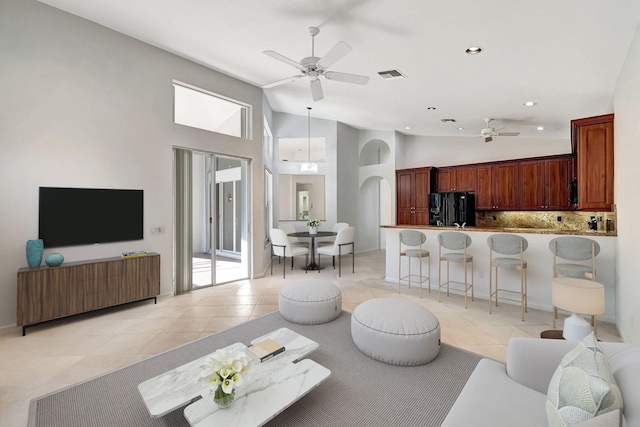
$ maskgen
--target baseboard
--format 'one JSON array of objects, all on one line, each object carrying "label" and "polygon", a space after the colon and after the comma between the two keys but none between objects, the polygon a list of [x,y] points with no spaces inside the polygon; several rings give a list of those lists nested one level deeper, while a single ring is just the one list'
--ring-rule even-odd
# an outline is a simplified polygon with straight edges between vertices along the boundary
[{"label": "baseboard", "polygon": [[10,325],[0,326],[0,335],[7,334],[5,333],[10,333],[16,331],[21,331],[21,329],[17,324],[14,324]]}]

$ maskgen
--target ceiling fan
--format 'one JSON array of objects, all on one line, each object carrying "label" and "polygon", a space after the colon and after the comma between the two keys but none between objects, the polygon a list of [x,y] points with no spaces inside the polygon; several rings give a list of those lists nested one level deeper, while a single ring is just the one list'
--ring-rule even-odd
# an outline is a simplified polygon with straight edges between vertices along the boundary
[{"label": "ceiling fan", "polygon": [[493,139],[493,137],[502,136],[518,136],[520,132],[498,132],[503,129],[504,127],[496,129],[497,128],[490,127],[490,123],[493,119],[489,118],[485,118],[486,128],[482,129],[479,137],[483,137],[485,143],[491,142]]},{"label": "ceiling fan", "polygon": [[292,60],[274,51],[270,50],[264,51],[266,55],[283,62],[296,68],[302,73],[261,86],[264,88],[271,88],[283,84],[295,81],[303,77],[307,76],[311,79],[310,86],[312,97],[314,101],[321,101],[324,97],[322,86],[319,77],[322,76],[328,80],[332,80],[363,85],[368,83],[369,77],[365,76],[332,71],[327,69],[353,49],[344,42],[340,41],[328,52],[321,58],[315,56],[314,44],[315,36],[321,31],[316,27],[309,27],[308,29],[312,39],[312,49],[311,56],[303,58],[299,63]]}]

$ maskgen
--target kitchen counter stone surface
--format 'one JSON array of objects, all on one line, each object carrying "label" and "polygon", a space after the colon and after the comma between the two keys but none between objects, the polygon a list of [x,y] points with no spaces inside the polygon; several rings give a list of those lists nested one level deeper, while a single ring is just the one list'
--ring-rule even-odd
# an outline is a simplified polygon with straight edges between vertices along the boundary
[{"label": "kitchen counter stone surface", "polygon": [[546,234],[565,235],[588,236],[617,236],[617,232],[597,232],[585,230],[568,230],[548,229],[526,228],[489,227],[467,227],[463,228],[425,225],[382,225],[381,228],[410,229],[438,230],[447,231],[490,232],[520,233],[527,234]]}]

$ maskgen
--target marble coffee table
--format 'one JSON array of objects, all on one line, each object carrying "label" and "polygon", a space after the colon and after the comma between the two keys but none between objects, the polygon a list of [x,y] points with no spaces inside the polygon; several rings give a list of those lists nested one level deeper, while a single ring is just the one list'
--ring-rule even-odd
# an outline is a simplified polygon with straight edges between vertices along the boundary
[{"label": "marble coffee table", "polygon": [[[236,392],[234,401],[229,407],[221,409],[214,404],[208,387],[203,387],[198,380],[202,365],[210,355],[205,356],[141,383],[138,388],[151,417],[159,417],[190,403],[184,410],[184,414],[191,426],[203,427],[217,425],[252,426],[263,425],[328,378],[331,371],[311,360],[303,358],[320,346],[317,343],[286,328],[282,328],[253,340],[252,344],[269,337],[284,345],[286,350],[273,358],[262,363],[252,360],[248,378]],[[247,347],[241,342],[225,347],[229,350],[240,350]]]}]

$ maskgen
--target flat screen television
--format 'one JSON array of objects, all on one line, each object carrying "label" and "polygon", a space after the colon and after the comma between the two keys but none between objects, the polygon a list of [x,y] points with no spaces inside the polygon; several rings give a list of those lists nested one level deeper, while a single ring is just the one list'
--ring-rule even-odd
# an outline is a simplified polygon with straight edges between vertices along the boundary
[{"label": "flat screen television", "polygon": [[39,238],[44,240],[44,247],[55,247],[139,240],[143,240],[143,190],[115,189],[69,188],[39,187]]}]

